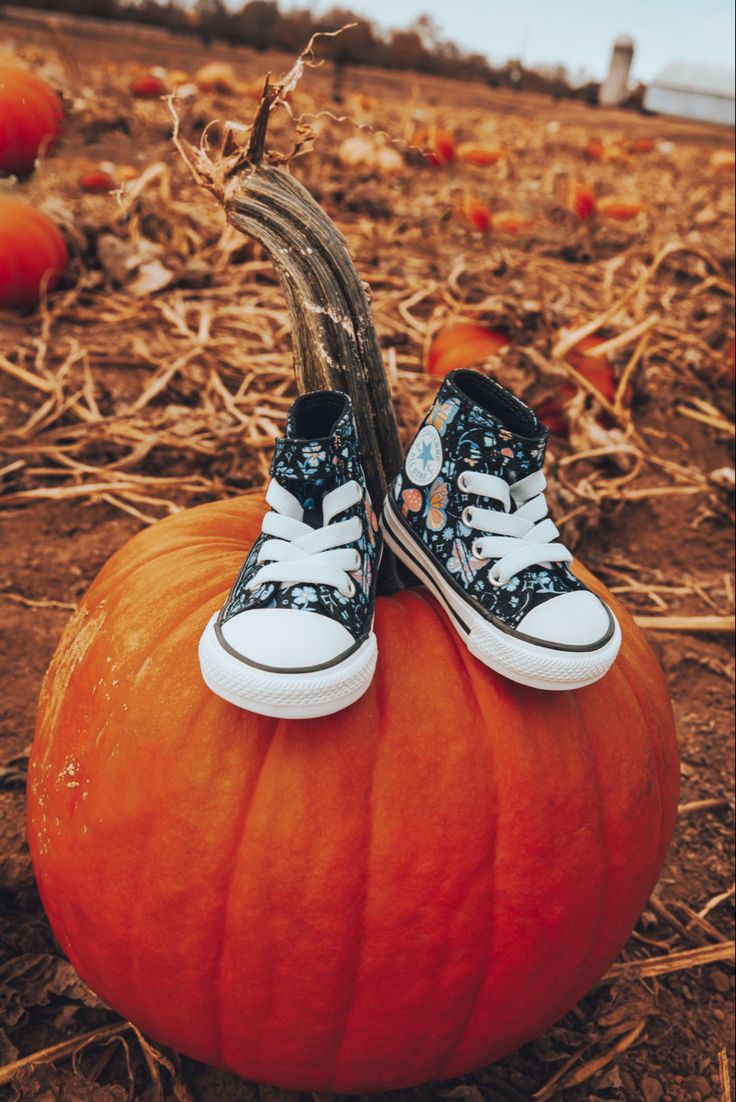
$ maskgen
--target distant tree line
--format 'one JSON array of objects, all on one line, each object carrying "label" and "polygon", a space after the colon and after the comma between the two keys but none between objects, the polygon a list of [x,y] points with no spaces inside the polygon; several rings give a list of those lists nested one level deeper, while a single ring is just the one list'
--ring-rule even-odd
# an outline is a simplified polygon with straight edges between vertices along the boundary
[{"label": "distant tree line", "polygon": [[296,54],[316,31],[332,31],[350,22],[357,25],[338,37],[321,39],[319,54],[332,60],[338,68],[359,65],[396,69],[483,82],[492,86],[546,92],[557,97],[572,96],[597,103],[598,84],[594,82],[572,89],[563,68],[542,72],[524,69],[518,61],[512,60],[501,66],[493,66],[482,54],[463,51],[453,42],[443,39],[431,16],[421,16],[406,29],[379,33],[370,21],[346,8],[337,7],[319,17],[306,9],[281,11],[277,0],[250,0],[240,8],[228,7],[223,0],[198,0],[195,8],[174,0],[24,0],[25,6],[62,11],[76,15],[123,20],[162,27],[174,32],[196,34],[206,42],[221,40],[231,44],[246,45],[258,51],[276,50]]}]

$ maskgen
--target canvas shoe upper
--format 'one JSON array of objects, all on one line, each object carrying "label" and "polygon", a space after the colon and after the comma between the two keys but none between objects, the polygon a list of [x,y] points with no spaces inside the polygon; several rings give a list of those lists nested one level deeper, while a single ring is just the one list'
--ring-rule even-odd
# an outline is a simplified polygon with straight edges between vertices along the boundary
[{"label": "canvas shoe upper", "polygon": [[382,540],[366,486],[350,400],[342,392],[320,391],[299,397],[289,411],[285,436],[276,439],[266,499],[271,510],[265,514],[261,532],[242,566],[224,606],[207,627],[200,645],[200,661],[205,682],[219,695],[243,707],[269,715],[295,718],[329,714],[350,704],[368,688],[374,672],[377,650],[372,628],[376,576]]},{"label": "canvas shoe upper", "polygon": [[579,580],[571,570],[572,554],[559,540],[559,533],[548,514],[543,470],[547,431],[529,408],[493,380],[475,371],[462,370],[449,373],[409,449],[402,471],[393,484],[383,513],[386,538],[406,564],[437,593],[473,652],[487,664],[515,680],[545,688],[573,688],[602,677],[616,656],[620,640],[618,625],[608,607]]}]

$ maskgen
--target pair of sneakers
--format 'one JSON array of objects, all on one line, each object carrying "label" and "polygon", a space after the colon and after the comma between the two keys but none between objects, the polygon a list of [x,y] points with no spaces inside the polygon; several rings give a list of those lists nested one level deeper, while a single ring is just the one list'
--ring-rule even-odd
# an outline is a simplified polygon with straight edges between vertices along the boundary
[{"label": "pair of sneakers", "polygon": [[616,658],[621,630],[610,609],[570,571],[572,553],[559,542],[557,529],[548,515],[543,468],[547,431],[528,407],[491,378],[469,369],[449,373],[409,448],[402,470],[389,489],[379,524],[367,491],[351,404],[346,394],[325,390],[298,397],[289,411],[285,436],[276,440],[262,531],[247,557],[223,608],[211,618],[200,641],[200,665],[206,685],[225,700],[251,711],[280,718],[308,718],[335,713],[359,699],[372,682],[378,654],[373,625],[377,575],[384,541],[404,564],[438,599],[458,634],[478,661],[510,679],[542,690],[576,689],[602,678]]}]

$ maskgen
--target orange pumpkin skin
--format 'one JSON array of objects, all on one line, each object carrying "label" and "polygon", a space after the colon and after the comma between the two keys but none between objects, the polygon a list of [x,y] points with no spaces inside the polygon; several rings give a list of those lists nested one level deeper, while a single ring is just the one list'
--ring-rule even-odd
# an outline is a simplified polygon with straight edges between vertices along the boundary
[{"label": "orange pumpkin skin", "polygon": [[145,74],[133,80],[130,85],[130,92],[135,98],[146,99],[156,99],[166,94],[167,90],[166,86],[161,79],[153,74]]},{"label": "orange pumpkin skin", "polygon": [[63,112],[60,99],[51,87],[38,76],[17,66],[0,64],[0,173],[23,175],[32,172],[38,152],[44,147],[49,149],[60,132]]},{"label": "orange pumpkin skin", "polygon": [[478,167],[489,167],[499,162],[505,155],[502,149],[474,142],[464,142],[457,146],[457,158],[465,163]]},{"label": "orange pumpkin skin", "polygon": [[113,179],[109,173],[101,169],[93,169],[81,174],[78,180],[79,188],[84,192],[92,194],[99,194],[108,192],[114,190],[116,185]]},{"label": "orange pumpkin skin", "polygon": [[614,600],[625,633],[621,657],[601,683],[573,693],[544,693],[502,680],[470,656],[433,600],[421,588],[378,599],[376,618],[380,655],[376,679],[364,699],[345,712],[316,721],[276,721],[239,710],[210,693],[199,678],[197,640],[259,530],[263,499],[247,496],[178,513],[136,536],[105,565],[65,632],[44,683],[29,773],[29,838],[40,893],[59,942],[89,986],[153,1037],[209,1064],[226,1066],[245,1077],[294,1089],[363,1092],[455,1076],[492,1061],[546,1030],[600,978],[623,944],[656,881],[677,812],[678,766],[672,715],[663,677],[642,635]]},{"label": "orange pumpkin skin", "polygon": [[31,307],[37,303],[43,286],[51,290],[68,261],[67,248],[61,231],[45,214],[26,203],[15,199],[0,197],[0,309]]},{"label": "orange pumpkin skin", "polygon": [[501,211],[493,214],[492,224],[494,229],[514,236],[523,234],[529,231],[533,226],[533,220],[513,211]]},{"label": "orange pumpkin skin", "polygon": [[[606,356],[597,357],[591,354],[592,350],[604,343],[603,339],[593,334],[581,340],[567,352],[565,360],[595,387],[609,403],[613,403],[618,385],[612,368]],[[578,387],[569,379],[560,382],[556,393],[543,401],[536,409],[539,418],[553,434],[567,437],[569,428],[566,404],[576,395]],[[629,386],[624,397],[627,404],[631,398],[631,389]],[[605,424],[605,414],[601,414],[598,419]]]},{"label": "orange pumpkin skin", "polygon": [[434,335],[428,355],[427,371],[430,376],[444,377],[450,370],[474,366],[491,356],[510,343],[508,336],[501,332],[472,322],[456,322],[443,327]]},{"label": "orange pumpkin skin", "polygon": [[474,196],[465,194],[455,207],[455,214],[458,219],[469,224],[482,233],[487,233],[491,231],[493,218],[490,208]]},{"label": "orange pumpkin skin", "polygon": [[634,200],[622,199],[615,197],[604,197],[598,201],[598,210],[603,215],[621,221],[628,221],[634,219],[645,209],[641,202]]},{"label": "orange pumpkin skin", "polygon": [[415,133],[410,142],[411,146],[426,147],[425,156],[428,163],[435,167],[442,167],[452,164],[456,158],[456,145],[454,136],[451,132],[435,126],[428,128],[422,127]]},{"label": "orange pumpkin skin", "polygon": [[596,209],[596,198],[594,193],[591,188],[584,184],[579,183],[575,183],[572,189],[571,200],[570,206],[576,215],[583,221],[590,219],[595,215]]}]

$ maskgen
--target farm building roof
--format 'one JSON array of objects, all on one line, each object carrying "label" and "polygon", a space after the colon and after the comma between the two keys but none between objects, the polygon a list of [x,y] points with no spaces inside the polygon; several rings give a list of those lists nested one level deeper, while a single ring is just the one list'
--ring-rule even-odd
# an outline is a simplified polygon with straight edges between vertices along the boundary
[{"label": "farm building roof", "polygon": [[717,66],[681,61],[676,61],[667,65],[651,83],[650,87],[673,89],[733,99],[735,94],[735,83],[736,75],[733,69],[723,66]]}]

